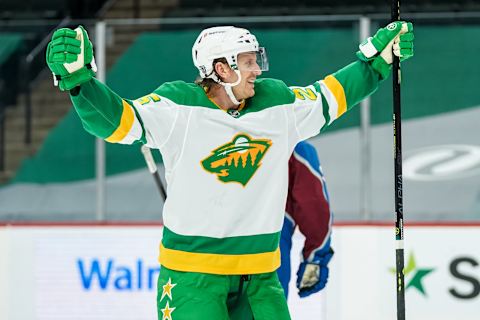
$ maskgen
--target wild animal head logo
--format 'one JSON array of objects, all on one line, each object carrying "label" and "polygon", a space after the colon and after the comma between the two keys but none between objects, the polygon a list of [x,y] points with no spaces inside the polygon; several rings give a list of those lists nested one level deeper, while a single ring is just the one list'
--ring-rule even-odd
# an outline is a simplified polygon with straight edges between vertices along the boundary
[{"label": "wild animal head logo", "polygon": [[208,172],[216,174],[218,179],[222,182],[226,183],[231,182],[236,182],[245,186],[261,165],[261,161],[264,156],[272,144],[271,140],[267,139],[252,139],[249,135],[241,133],[237,135],[229,142],[217,148],[211,152],[211,155],[201,161],[202,167]]}]

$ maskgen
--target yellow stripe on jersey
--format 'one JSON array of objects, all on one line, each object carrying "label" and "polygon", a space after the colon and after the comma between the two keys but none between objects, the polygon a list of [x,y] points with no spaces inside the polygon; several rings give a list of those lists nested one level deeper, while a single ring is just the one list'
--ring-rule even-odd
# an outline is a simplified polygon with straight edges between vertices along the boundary
[{"label": "yellow stripe on jersey", "polygon": [[279,248],[272,252],[250,254],[230,255],[206,253],[196,253],[169,249],[160,244],[160,255],[159,260],[160,264],[170,269],[178,271],[230,275],[234,275],[255,274],[271,272],[275,271],[280,265],[280,252]]},{"label": "yellow stripe on jersey", "polygon": [[343,86],[341,84],[334,76],[330,75],[323,80],[323,81],[330,91],[332,92],[336,99],[338,106],[336,118],[340,117],[342,114],[346,112],[347,108],[346,98]]},{"label": "yellow stripe on jersey", "polygon": [[105,139],[107,142],[114,143],[118,142],[124,139],[130,131],[133,125],[135,118],[133,108],[124,100],[122,100],[123,104],[123,110],[119,126],[117,128],[109,137]]}]

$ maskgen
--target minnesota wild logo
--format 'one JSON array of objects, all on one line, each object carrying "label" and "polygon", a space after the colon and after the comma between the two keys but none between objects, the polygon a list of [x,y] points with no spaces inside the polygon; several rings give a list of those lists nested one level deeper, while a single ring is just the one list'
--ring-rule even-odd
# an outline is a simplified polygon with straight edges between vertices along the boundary
[{"label": "minnesota wild logo", "polygon": [[252,139],[249,135],[241,133],[235,136],[232,141],[221,146],[211,152],[211,155],[201,161],[203,168],[210,173],[216,174],[218,179],[225,183],[232,182],[236,182],[245,186],[261,165],[261,161],[272,143],[270,139]]}]

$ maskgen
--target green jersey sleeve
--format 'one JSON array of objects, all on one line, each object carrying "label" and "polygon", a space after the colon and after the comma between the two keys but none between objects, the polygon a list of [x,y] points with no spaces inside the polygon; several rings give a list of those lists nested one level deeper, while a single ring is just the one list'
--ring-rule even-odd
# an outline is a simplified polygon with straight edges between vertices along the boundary
[{"label": "green jersey sleeve", "polygon": [[82,84],[78,92],[71,92],[71,99],[86,131],[94,135],[111,143],[130,144],[137,142],[147,144],[152,147],[158,147],[165,142],[172,127],[176,116],[176,106],[168,103],[157,94],[153,93],[135,100],[124,99],[119,96],[107,86],[96,79],[89,80],[89,82]]}]

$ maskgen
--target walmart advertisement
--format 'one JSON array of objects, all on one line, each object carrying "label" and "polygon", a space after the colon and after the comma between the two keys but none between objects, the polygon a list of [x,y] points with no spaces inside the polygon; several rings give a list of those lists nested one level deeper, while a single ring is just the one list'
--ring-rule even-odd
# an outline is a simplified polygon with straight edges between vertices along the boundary
[{"label": "walmart advertisement", "polygon": [[[4,226],[0,228],[0,319],[18,320],[87,319],[156,319],[156,280],[160,269],[157,261],[158,247],[162,230],[160,226]],[[405,276],[407,313],[408,320],[478,319],[480,304],[480,225],[445,225],[441,226],[412,226],[406,228]],[[385,225],[341,225],[334,228],[333,243],[336,252],[331,264],[330,278],[327,290],[321,294],[304,299],[297,298],[292,282],[289,303],[293,319],[382,320],[395,318],[395,280],[394,275],[395,257],[392,227]],[[295,273],[303,240],[301,234],[295,234],[292,256],[292,273]],[[174,311],[170,318],[176,319]]]}]

